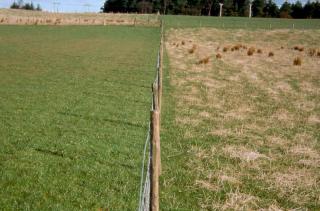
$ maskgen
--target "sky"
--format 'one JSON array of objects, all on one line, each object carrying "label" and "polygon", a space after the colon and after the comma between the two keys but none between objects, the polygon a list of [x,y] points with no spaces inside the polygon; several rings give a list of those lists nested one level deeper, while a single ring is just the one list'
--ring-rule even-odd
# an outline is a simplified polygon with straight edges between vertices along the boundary
[{"label": "sky", "polygon": [[[106,0],[24,0],[24,4],[32,1],[34,5],[40,4],[41,8],[46,11],[60,10],[58,11],[61,12],[99,12],[105,1]],[[15,1],[13,0],[0,0],[0,8],[9,8],[12,3]],[[56,2],[58,4],[53,4]],[[18,0],[16,0],[17,3]]]},{"label": "sky", "polygon": [[[102,7],[105,0],[32,0],[32,1],[35,5],[40,4],[43,10],[47,11],[51,11],[68,12],[99,12],[101,7]],[[0,8],[9,8],[10,6],[14,1],[15,0],[0,0]],[[276,0],[274,1],[278,4],[276,5],[280,5],[285,1],[283,0]],[[31,2],[31,0],[24,0],[25,3],[30,2]],[[308,0],[299,0],[303,3],[304,3]],[[290,2],[294,2],[297,0],[287,0]],[[54,4],[55,1],[58,4]]]}]

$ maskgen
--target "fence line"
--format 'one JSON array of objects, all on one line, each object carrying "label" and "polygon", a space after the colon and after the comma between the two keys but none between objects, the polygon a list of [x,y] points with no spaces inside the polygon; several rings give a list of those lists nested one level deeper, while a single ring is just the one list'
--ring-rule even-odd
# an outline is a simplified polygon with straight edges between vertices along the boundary
[{"label": "fence line", "polygon": [[[155,80],[152,84],[152,104],[150,114],[150,120],[148,133],[144,148],[143,161],[142,167],[140,192],[139,203],[138,211],[159,211],[159,177],[161,173],[160,138],[160,118],[161,114],[162,92],[162,83],[163,43],[163,23],[161,20],[161,36],[159,50],[157,60],[157,64]],[[148,159],[146,173],[144,176],[145,167],[145,163],[147,155],[148,155],[147,161]],[[149,145],[149,153],[145,153],[148,147]]]}]

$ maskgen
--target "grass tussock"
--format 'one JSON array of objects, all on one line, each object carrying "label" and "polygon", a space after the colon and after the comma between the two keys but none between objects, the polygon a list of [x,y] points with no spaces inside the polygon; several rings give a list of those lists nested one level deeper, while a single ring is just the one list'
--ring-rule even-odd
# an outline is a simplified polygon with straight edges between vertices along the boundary
[{"label": "grass tussock", "polygon": [[262,54],[262,50],[260,49],[258,49],[257,52],[258,54]]},{"label": "grass tussock", "polygon": [[216,53],[216,58],[219,59],[223,58],[222,57],[222,56],[219,52],[217,55]]},{"label": "grass tussock", "polygon": [[250,47],[247,52],[248,57],[249,56],[252,56],[255,52],[255,48],[254,47]]},{"label": "grass tussock", "polygon": [[243,46],[240,44],[238,44],[234,46],[234,50],[241,50],[239,49]]},{"label": "grass tussock", "polygon": [[317,52],[317,57],[320,57],[320,51]]},{"label": "grass tussock", "polygon": [[181,41],[181,45],[185,45],[185,41]]},{"label": "grass tussock", "polygon": [[268,57],[273,57],[274,55],[274,53],[272,51],[268,53]]},{"label": "grass tussock", "polygon": [[302,46],[294,46],[294,48],[293,49],[297,51],[301,51],[300,52],[304,51],[304,47]]},{"label": "grass tussock", "polygon": [[223,52],[227,52],[229,49],[229,47],[224,47],[223,50]]},{"label": "grass tussock", "polygon": [[300,57],[296,57],[293,62],[293,65],[297,66],[301,66],[302,64],[302,59]]},{"label": "grass tussock", "polygon": [[316,51],[317,52],[315,48],[311,48],[310,50],[309,48],[308,55],[312,57],[316,55]]},{"label": "grass tussock", "polygon": [[210,60],[210,59],[209,55],[208,57],[206,57],[202,59],[199,60],[197,64],[208,64]]},{"label": "grass tussock", "polygon": [[197,45],[194,44],[191,49],[188,50],[189,54],[193,54],[197,48]]}]

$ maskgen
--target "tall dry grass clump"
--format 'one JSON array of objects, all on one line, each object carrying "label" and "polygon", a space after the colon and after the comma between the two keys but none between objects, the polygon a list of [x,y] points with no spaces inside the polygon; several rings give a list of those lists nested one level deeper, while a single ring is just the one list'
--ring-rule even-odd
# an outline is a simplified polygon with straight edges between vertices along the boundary
[{"label": "tall dry grass clump", "polygon": [[197,48],[197,45],[193,44],[192,48],[187,51],[191,54],[193,54]]},{"label": "tall dry grass clump", "polygon": [[249,56],[252,56],[255,52],[255,48],[254,47],[250,47],[247,52],[248,57]]},{"label": "tall dry grass clump", "polygon": [[311,56],[312,57],[316,55],[316,49],[312,48],[313,49],[309,49],[308,53],[310,57]]},{"label": "tall dry grass clump", "polygon": [[293,65],[297,66],[301,66],[302,64],[302,59],[300,57],[296,57],[293,62]]},{"label": "tall dry grass clump", "polygon": [[304,47],[300,46],[294,46],[294,48],[293,49],[301,52],[304,51]]},{"label": "tall dry grass clump", "polygon": [[208,57],[206,57],[202,59],[201,58],[198,62],[198,64],[208,64],[210,60],[210,59],[209,55]]},{"label": "tall dry grass clump", "polygon": [[223,58],[222,57],[222,56],[219,52],[217,55],[216,53],[216,58],[219,59]]}]

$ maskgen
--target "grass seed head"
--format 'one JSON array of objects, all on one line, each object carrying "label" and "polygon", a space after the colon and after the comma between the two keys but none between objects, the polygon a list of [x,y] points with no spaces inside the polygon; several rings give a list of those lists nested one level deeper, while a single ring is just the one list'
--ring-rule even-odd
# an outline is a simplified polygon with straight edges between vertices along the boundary
[{"label": "grass seed head", "polygon": [[302,59],[300,57],[296,57],[293,62],[293,65],[297,66],[301,66],[302,64]]}]

